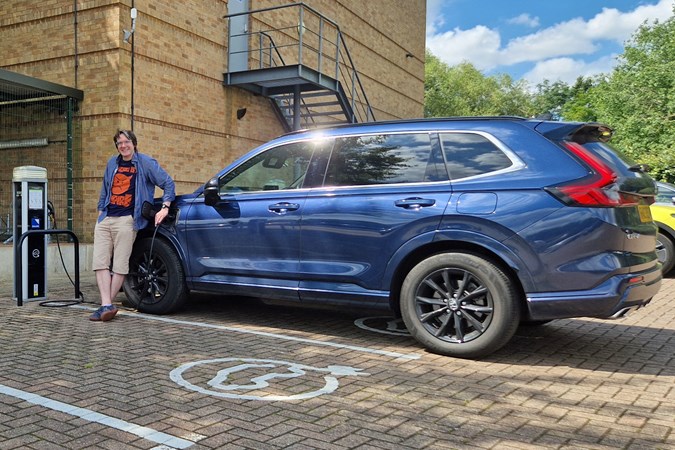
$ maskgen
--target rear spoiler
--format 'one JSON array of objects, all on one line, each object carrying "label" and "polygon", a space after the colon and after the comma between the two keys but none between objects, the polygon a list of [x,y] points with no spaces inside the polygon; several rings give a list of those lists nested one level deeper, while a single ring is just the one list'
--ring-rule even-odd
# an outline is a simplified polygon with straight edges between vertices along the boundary
[{"label": "rear spoiler", "polygon": [[555,141],[560,141],[565,140],[583,144],[590,142],[608,142],[611,138],[613,134],[613,130],[608,126],[604,124],[592,122],[583,123],[579,122],[568,123],[562,122],[542,121],[535,125],[534,129],[549,139]]}]

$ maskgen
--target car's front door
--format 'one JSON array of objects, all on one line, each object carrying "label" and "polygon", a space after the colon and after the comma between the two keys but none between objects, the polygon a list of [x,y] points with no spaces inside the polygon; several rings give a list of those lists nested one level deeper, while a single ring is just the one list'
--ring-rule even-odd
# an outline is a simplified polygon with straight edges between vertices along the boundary
[{"label": "car's front door", "polygon": [[297,300],[300,219],[308,190],[303,187],[313,152],[314,146],[307,142],[296,142],[275,147],[257,155],[221,176],[218,181],[219,200],[215,206],[205,205],[203,197],[197,198],[187,211],[187,217],[181,217],[181,221],[187,225],[184,231],[189,267],[187,279],[193,289],[203,288],[212,291],[214,285],[221,285],[223,292],[251,295],[264,295],[267,289],[274,288],[279,296],[279,288],[287,288],[287,298]]}]

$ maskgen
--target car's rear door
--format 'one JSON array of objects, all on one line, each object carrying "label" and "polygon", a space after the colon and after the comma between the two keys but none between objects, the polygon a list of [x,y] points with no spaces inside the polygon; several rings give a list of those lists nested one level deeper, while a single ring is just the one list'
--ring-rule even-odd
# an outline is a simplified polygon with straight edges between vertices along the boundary
[{"label": "car's rear door", "polygon": [[300,284],[300,295],[302,301],[363,300],[386,301],[389,287],[382,284],[384,272],[393,254],[405,243],[417,238],[431,240],[450,196],[450,185],[437,136],[427,133],[389,133],[341,137],[336,139],[322,187],[311,190],[307,196],[302,219],[302,239],[300,253],[302,280]]}]

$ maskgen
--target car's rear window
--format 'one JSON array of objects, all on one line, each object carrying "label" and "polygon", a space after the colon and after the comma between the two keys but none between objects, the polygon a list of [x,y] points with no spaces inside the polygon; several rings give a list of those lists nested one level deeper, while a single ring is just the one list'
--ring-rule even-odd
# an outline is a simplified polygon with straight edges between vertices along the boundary
[{"label": "car's rear window", "polygon": [[449,133],[440,135],[442,145],[450,175],[453,180],[480,175],[508,168],[514,163],[493,143],[482,135],[474,133]]},{"label": "car's rear window", "polygon": [[656,202],[661,203],[672,205],[675,201],[675,189],[672,188],[662,183],[657,183],[657,188],[658,192],[657,193]]},{"label": "car's rear window", "polygon": [[656,187],[653,179],[629,158],[610,146],[610,144],[595,141],[584,143],[583,147],[589,150],[594,154],[599,157],[615,172],[618,177],[618,183],[620,191],[636,193],[642,195],[655,195],[656,191]]},{"label": "car's rear window", "polygon": [[618,175],[625,177],[636,177],[636,171],[629,170],[630,167],[635,166],[635,162],[617,150],[611,147],[609,144],[601,142],[588,142],[582,145],[604,160]]}]

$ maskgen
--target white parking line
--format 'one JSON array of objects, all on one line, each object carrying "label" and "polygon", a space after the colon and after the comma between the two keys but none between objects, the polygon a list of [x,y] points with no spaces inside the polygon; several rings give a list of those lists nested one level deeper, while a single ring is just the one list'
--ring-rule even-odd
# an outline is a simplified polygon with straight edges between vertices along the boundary
[{"label": "white parking line", "polygon": [[[164,322],[174,324],[191,326],[214,329],[238,333],[250,334],[272,338],[300,342],[312,345],[316,345],[353,350],[361,352],[386,356],[398,359],[413,360],[421,359],[421,355],[413,353],[408,354],[357,346],[342,344],[329,341],[325,341],[303,338],[281,334],[258,331],[234,327],[230,327],[206,323],[180,320],[157,316],[125,312],[121,310],[117,314],[131,315],[148,320]],[[91,310],[95,310],[95,308],[80,305],[76,305],[75,308]]]},{"label": "white parking line", "polygon": [[150,441],[172,448],[181,449],[185,449],[192,446],[196,443],[180,438],[146,427],[138,425],[118,419],[84,408],[78,407],[54,400],[38,395],[16,389],[0,384],[0,394],[11,396],[39,406],[76,416],[88,421],[93,422],[129,433]]}]

